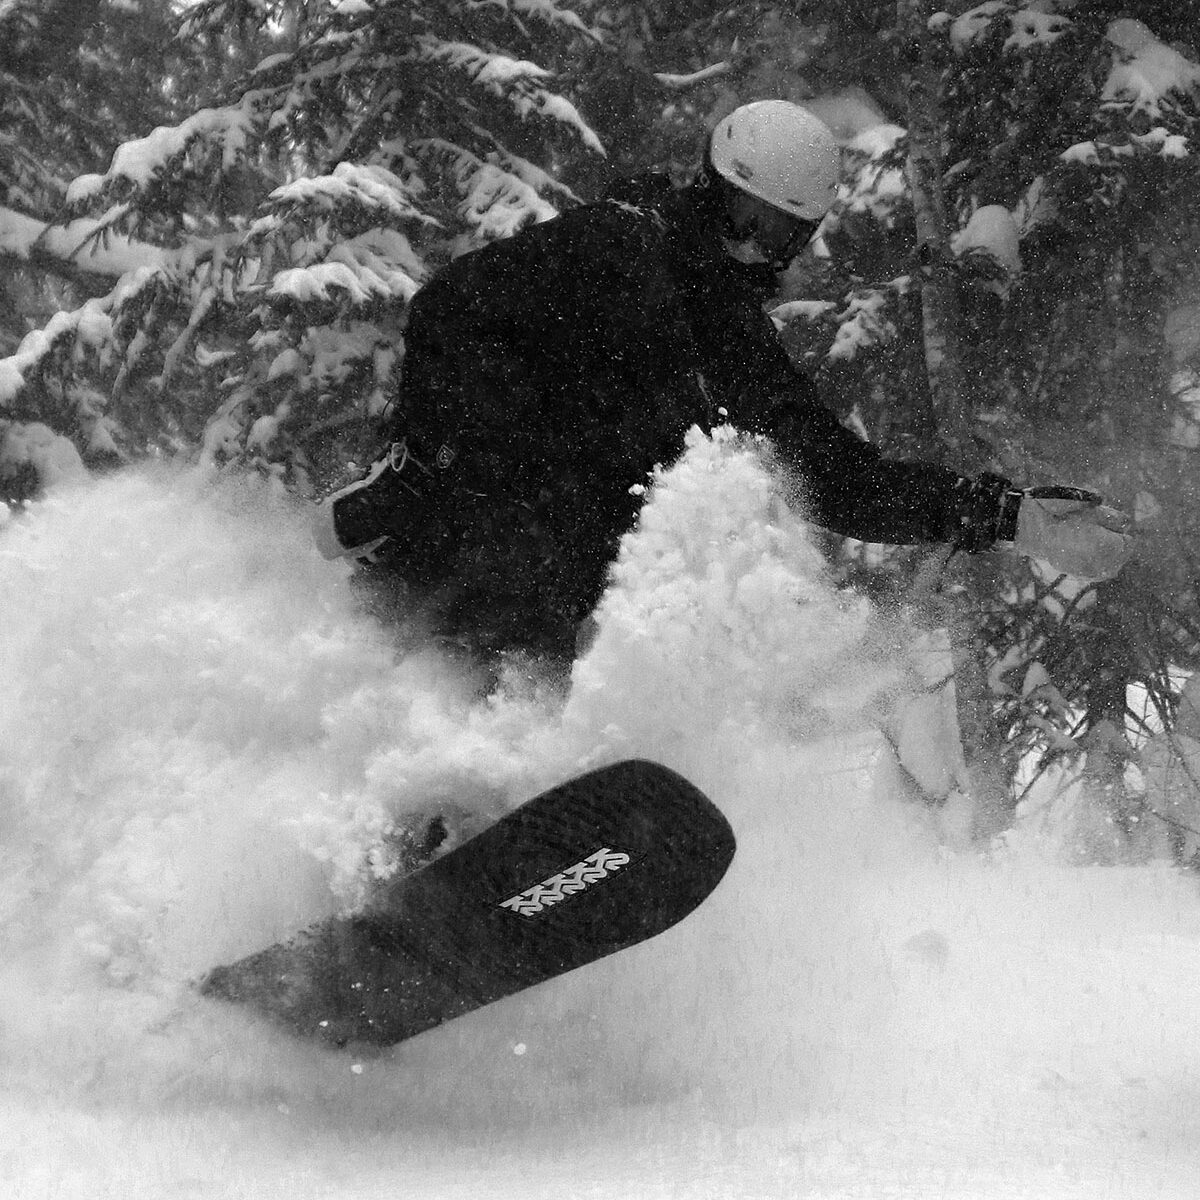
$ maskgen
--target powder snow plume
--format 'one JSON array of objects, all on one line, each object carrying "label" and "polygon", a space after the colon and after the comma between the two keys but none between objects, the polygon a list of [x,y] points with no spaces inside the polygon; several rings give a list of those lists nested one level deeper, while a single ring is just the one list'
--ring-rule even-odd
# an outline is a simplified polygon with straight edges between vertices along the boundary
[{"label": "powder snow plume", "polygon": [[[309,1137],[373,1138],[393,1156],[424,1146],[484,1146],[493,1195],[505,1166],[490,1151],[517,1140],[533,1158],[513,1164],[514,1196],[528,1161],[602,1165],[603,1195],[683,1195],[794,1195],[799,1169],[834,1196],[885,1194],[883,1164],[910,1159],[922,1179],[922,1148],[943,1137],[954,1151],[933,1153],[935,1193],[961,1161],[963,1140],[990,1147],[999,1179],[1017,1152],[1039,1181],[1065,1112],[1087,1125],[1090,1162],[1146,1161],[1195,1140],[1172,1097],[1200,1073],[1189,1002],[1200,966],[1200,909],[1192,883],[1165,868],[1064,870],[1018,835],[987,858],[946,852],[912,808],[872,789],[871,706],[901,682],[862,599],[833,590],[802,522],[753,445],[724,432],[691,435],[684,460],[658,477],[636,532],[626,538],[590,644],[565,688],[518,669],[488,698],[469,671],[369,620],[358,608],[345,565],[324,563],[311,548],[304,509],[262,483],[154,468],[65,485],[0,529],[0,1075],[11,1097],[141,1115],[214,1106],[234,1123],[288,1121],[283,1153],[302,1162]],[[483,821],[577,771],[631,755],[658,759],[696,781],[731,819],[740,847],[725,882],[693,916],[663,936],[386,1051],[363,1056],[306,1044],[192,990],[197,975],[359,901],[388,866],[388,832],[448,802]],[[688,1185],[691,1170],[728,1184]]]},{"label": "powder snow plume", "polygon": [[[0,783],[4,814],[3,937],[8,1067],[36,1078],[91,1080],[125,1055],[136,1064],[116,1087],[151,1090],[197,1072],[215,1089],[288,1086],[276,1077],[293,1070],[319,1092],[322,1052],[279,1040],[237,1015],[195,998],[188,985],[199,973],[362,899],[374,872],[387,870],[386,834],[407,815],[451,802],[487,818],[581,769],[628,755],[659,758],[719,794],[735,796],[747,764],[838,718],[820,710],[820,689],[841,696],[866,616],[860,601],[839,601],[823,581],[820,562],[757,456],[730,437],[696,436],[685,464],[660,482],[638,534],[628,540],[599,616],[599,633],[566,695],[519,672],[498,695],[481,700],[477,680],[420,646],[403,648],[358,611],[344,565],[324,563],[310,547],[305,513],[263,484],[179,472],[135,471],[67,488],[8,523],[3,535],[4,678]],[[508,1006],[543,1028],[590,999],[590,984],[567,980],[552,1001],[519,999]],[[657,1086],[632,1066],[607,1081],[619,1089]],[[445,1053],[416,1045],[395,1052],[415,1061]],[[683,978],[692,974],[688,939],[679,944]],[[540,1056],[530,1052],[520,1070],[536,1078]],[[561,1057],[579,1060],[568,1035]]]}]

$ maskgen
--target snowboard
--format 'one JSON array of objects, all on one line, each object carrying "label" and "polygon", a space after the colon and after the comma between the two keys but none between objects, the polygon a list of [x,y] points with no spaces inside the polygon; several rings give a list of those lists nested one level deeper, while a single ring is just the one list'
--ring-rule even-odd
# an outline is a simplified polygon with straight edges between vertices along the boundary
[{"label": "snowboard", "polygon": [[718,885],[734,856],[735,840],[725,816],[694,786],[670,769],[645,760],[627,760],[584,774],[533,798],[459,846],[394,883],[366,912],[324,920],[283,941],[209,973],[198,986],[204,996],[249,1006],[296,1033],[340,1046],[355,1042],[388,1046],[659,934],[689,915]]}]

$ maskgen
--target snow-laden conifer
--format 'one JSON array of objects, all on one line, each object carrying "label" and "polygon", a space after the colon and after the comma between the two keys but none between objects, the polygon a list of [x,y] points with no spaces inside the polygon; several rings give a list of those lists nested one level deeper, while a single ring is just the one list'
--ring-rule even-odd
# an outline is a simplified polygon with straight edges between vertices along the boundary
[{"label": "snow-laden conifer", "polygon": [[76,220],[89,253],[130,245],[144,249],[136,270],[91,304],[92,328],[106,320],[107,338],[84,341],[70,316],[28,338],[0,368],[0,404],[75,437],[88,421],[107,430],[106,446],[133,457],[152,446],[196,450],[213,463],[256,462],[306,489],[314,465],[323,477],[337,470],[349,446],[364,450],[395,390],[405,306],[430,269],[447,256],[551,216],[576,198],[563,177],[571,157],[603,154],[599,140],[575,105],[555,87],[554,63],[577,39],[592,37],[578,11],[554,0],[353,0],[299,6],[279,0],[206,0],[185,10],[179,36],[184,43],[221,49],[232,32],[253,25],[272,49],[223,100],[122,143],[104,170],[78,176],[65,188],[63,220]]},{"label": "snow-laden conifer", "polygon": [[[1193,287],[1200,231],[1193,198],[1200,179],[1200,62],[1175,30],[1130,8],[993,1],[933,22],[942,47],[946,190],[969,376],[975,396],[968,436],[986,449],[992,468],[1029,484],[1066,480],[1095,488],[1143,518],[1140,559],[1118,583],[1099,589],[1040,576],[1011,559],[1006,595],[999,577],[984,629],[993,661],[991,675],[1009,739],[1010,772],[1031,754],[1056,763],[1071,749],[1102,809],[1118,824],[1131,821],[1142,798],[1124,788],[1128,757],[1141,734],[1126,707],[1131,687],[1150,690],[1158,721],[1171,720],[1174,669],[1194,666],[1200,626],[1188,578],[1194,578],[1190,547],[1200,511],[1183,450],[1195,415],[1180,384],[1196,366],[1180,337],[1171,343],[1172,310]],[[850,420],[891,452],[921,456],[935,450],[924,364],[913,350],[920,343],[912,209],[905,175],[906,131],[881,123],[846,142],[844,186],[825,234],[831,256],[809,297],[825,303],[781,308],[790,344],[813,363]],[[1034,662],[1042,663],[1067,703],[1050,710],[1012,682]]]}]

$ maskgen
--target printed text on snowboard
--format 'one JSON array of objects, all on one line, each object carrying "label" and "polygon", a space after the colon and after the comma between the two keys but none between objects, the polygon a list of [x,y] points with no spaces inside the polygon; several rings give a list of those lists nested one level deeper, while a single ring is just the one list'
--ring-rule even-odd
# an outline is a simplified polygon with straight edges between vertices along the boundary
[{"label": "printed text on snowboard", "polygon": [[549,907],[603,879],[630,862],[629,854],[602,847],[582,861],[542,882],[504,901],[499,905],[524,916],[536,915]]}]

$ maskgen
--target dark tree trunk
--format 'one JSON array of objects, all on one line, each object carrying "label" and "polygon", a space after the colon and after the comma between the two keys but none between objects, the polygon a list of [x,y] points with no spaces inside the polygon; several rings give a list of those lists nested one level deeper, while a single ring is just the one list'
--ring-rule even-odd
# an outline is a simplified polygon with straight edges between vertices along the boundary
[{"label": "dark tree trunk", "polygon": [[[957,469],[974,472],[987,466],[985,452],[973,435],[970,418],[971,402],[959,335],[960,319],[955,268],[950,248],[943,193],[942,128],[937,106],[941,75],[928,30],[929,0],[898,0],[898,25],[909,68],[908,93],[909,180],[914,206],[926,363],[935,416],[946,456]],[[983,599],[994,587],[985,564],[973,558],[956,563],[943,591],[942,617],[950,633],[959,732],[967,770],[975,837],[984,840],[1004,828],[1011,818],[1011,803],[988,677],[982,614]]]}]

